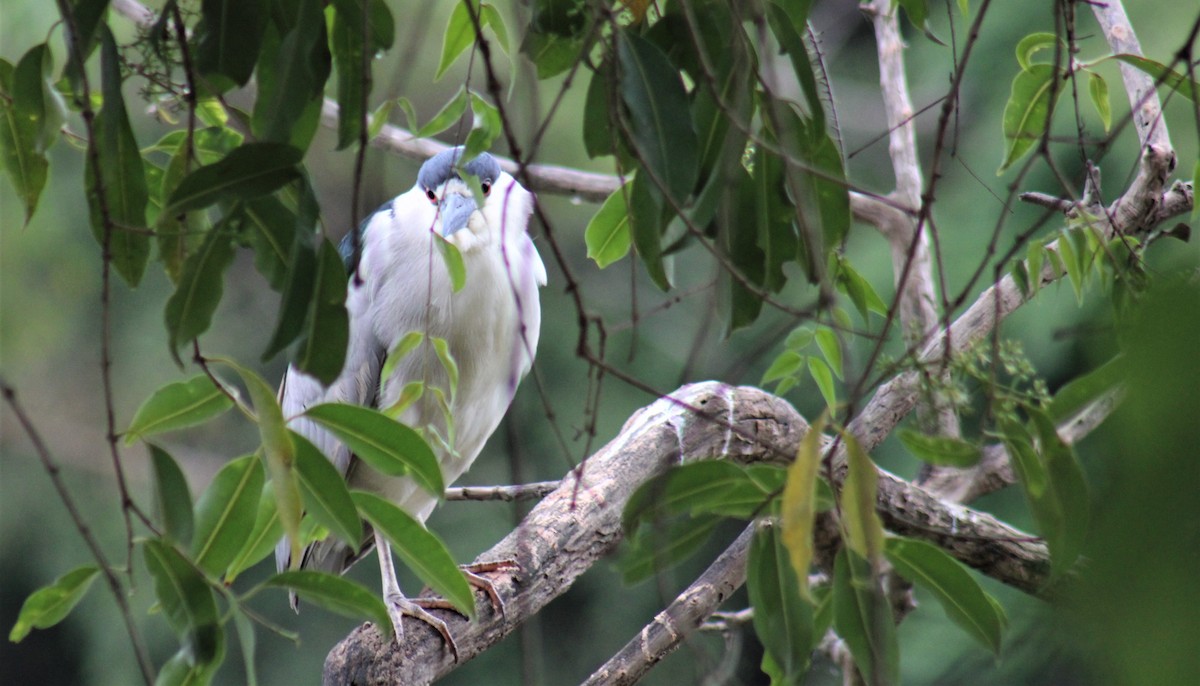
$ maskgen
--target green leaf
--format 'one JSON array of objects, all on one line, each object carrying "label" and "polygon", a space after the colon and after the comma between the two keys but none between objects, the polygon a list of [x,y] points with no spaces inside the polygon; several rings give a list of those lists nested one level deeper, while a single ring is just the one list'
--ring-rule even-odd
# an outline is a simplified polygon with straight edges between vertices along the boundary
[{"label": "green leaf", "polygon": [[1057,243],[1058,252],[1076,297],[1077,303],[1082,305],[1083,290],[1086,274],[1081,255],[1076,251],[1075,247],[1069,237],[1070,231],[1068,230]]},{"label": "green leaf", "polygon": [[445,130],[458,121],[466,111],[468,103],[468,91],[461,86],[455,94],[430,121],[416,131],[415,136],[421,138],[432,136]]},{"label": "green leaf", "polygon": [[450,278],[453,292],[457,293],[465,286],[467,274],[464,261],[460,251],[457,246],[435,232],[436,243]]},{"label": "green leaf", "polygon": [[199,374],[185,381],[173,382],[157,390],[140,405],[125,433],[125,444],[129,445],[138,439],[165,432],[202,424],[230,409],[233,403],[225,393],[205,374]]},{"label": "green leaf", "polygon": [[337,249],[329,239],[323,239],[317,251],[315,279],[302,337],[297,349],[294,362],[298,368],[327,385],[333,382],[343,370],[346,349],[349,339],[349,316],[345,307],[347,276],[345,268]]},{"label": "green leaf", "polygon": [[804,366],[806,358],[793,350],[784,350],[776,358],[764,373],[760,383],[763,384],[793,376]]},{"label": "green leaf", "polygon": [[1153,77],[1157,84],[1163,85],[1177,92],[1188,100],[1195,101],[1198,87],[1196,82],[1162,64],[1138,55],[1128,54],[1116,54],[1111,57],[1130,65]]},{"label": "green leaf", "polygon": [[600,64],[592,74],[586,94],[585,107],[582,118],[584,148],[589,158],[593,159],[600,156],[616,153],[618,139],[617,128],[614,124],[616,116],[612,109],[611,95],[615,87],[611,63],[606,60]]},{"label": "green leaf", "polygon": [[[237,0],[201,0],[201,19],[196,27],[192,50],[197,71],[222,92],[235,85],[245,86],[253,72],[261,46],[262,35],[267,23],[267,4]],[[227,83],[222,79],[213,77],[224,77],[233,83]]]},{"label": "green leaf", "polygon": [[229,462],[221,468],[195,506],[195,536],[192,542],[191,553],[198,567],[211,574],[219,575],[234,559],[242,548],[253,525],[264,480],[263,467],[256,456],[248,455]]},{"label": "green leaf", "polygon": [[185,477],[177,462],[163,449],[153,444],[148,444],[155,483],[154,491],[156,516],[163,529],[164,537],[178,544],[185,546],[190,542],[193,530],[193,510],[191,493]]},{"label": "green leaf", "polygon": [[[791,14],[780,4],[773,2],[768,7],[768,16],[769,24],[783,51],[788,54],[795,74],[805,95],[810,116],[816,129],[821,130],[825,129],[825,114],[813,67],[806,47],[800,33],[805,30],[811,3],[791,3],[795,14]],[[924,20],[917,26],[924,29]]]},{"label": "green leaf", "polygon": [[39,589],[26,598],[21,608],[15,623],[10,631],[9,640],[15,643],[22,641],[34,628],[45,629],[53,626],[62,621],[86,594],[100,569],[94,565],[83,565],[59,577],[53,584]]},{"label": "green leaf", "polygon": [[697,143],[687,96],[678,72],[658,47],[630,31],[622,31],[618,38],[618,63],[620,67],[619,93],[630,114],[629,128],[630,142],[648,171],[662,186],[662,191],[682,205],[693,189],[698,174]]},{"label": "green leaf", "polygon": [[[99,31],[101,39],[101,89],[104,105],[96,115],[94,125],[96,138],[93,143],[99,163],[99,176],[97,180],[95,164],[85,164],[85,179],[94,235],[103,247],[107,238],[113,266],[130,286],[136,286],[140,281],[150,254],[150,236],[144,232],[148,194],[144,164],[126,112],[122,91],[120,58],[115,42],[106,24],[101,24]],[[98,184],[103,186],[108,226],[97,193]]]},{"label": "green leaf", "polygon": [[305,415],[327,428],[343,441],[352,452],[382,474],[392,476],[411,474],[420,486],[439,499],[443,497],[444,485],[440,466],[428,444],[416,431],[372,409],[353,405],[326,403],[307,408]]},{"label": "green leaf", "polygon": [[1029,412],[1037,431],[1049,486],[1050,510],[1055,511],[1045,535],[1051,554],[1052,576],[1057,577],[1070,570],[1082,552],[1089,526],[1090,512],[1087,484],[1073,449],[1062,441],[1049,417],[1038,409]]},{"label": "green leaf", "polygon": [[224,273],[233,260],[235,252],[233,244],[234,232],[232,224],[240,218],[233,215],[225,217],[209,231],[203,244],[184,263],[177,288],[167,302],[164,312],[170,350],[178,362],[178,349],[207,331],[222,296]]},{"label": "green leaf", "polygon": [[[467,2],[455,2],[444,35],[443,44],[440,61],[434,76],[435,81],[440,79],[452,63],[465,51],[475,43],[475,30],[468,9]],[[484,23],[481,16],[480,21],[481,29]],[[472,2],[472,7],[478,3]]]},{"label": "green leaf", "polygon": [[277,397],[270,386],[256,373],[229,360],[220,360],[240,374],[251,398],[255,412],[268,474],[272,483],[280,522],[291,543],[291,559],[294,564],[299,564],[300,556],[299,538],[302,503],[297,477],[294,470],[294,450]]},{"label": "green leaf", "polygon": [[977,445],[959,438],[948,436],[933,436],[909,429],[904,429],[899,432],[899,438],[909,452],[919,459],[929,464],[965,468],[975,465],[982,456],[982,449]]},{"label": "green leaf", "polygon": [[267,480],[260,496],[253,526],[242,549],[228,567],[225,576],[225,582],[231,584],[239,574],[265,558],[272,552],[283,533],[274,494],[273,482]]},{"label": "green leaf", "polygon": [[843,379],[843,369],[841,345],[834,330],[821,326],[815,332],[816,341],[825,359],[838,379]]},{"label": "green leaf", "polygon": [[811,654],[820,636],[814,633],[813,606],[801,596],[803,582],[791,563],[778,531],[771,526],[758,526],[754,534],[747,559],[747,588],[751,605],[754,609],[753,624],[759,639],[782,673],[783,684],[799,684],[807,671]]},{"label": "green leaf", "polygon": [[843,432],[849,470],[841,491],[841,508],[846,544],[858,557],[874,562],[882,555],[884,535],[882,524],[876,511],[876,497],[879,477],[874,464],[850,432]]},{"label": "green leaf", "polygon": [[[372,55],[390,49],[394,41],[395,22],[385,0],[369,0],[368,17],[367,45]],[[364,0],[332,0],[337,13],[349,27],[358,27],[357,31],[361,36],[363,24],[362,9],[364,5]]]},{"label": "green leaf", "polygon": [[630,250],[631,240],[626,194],[631,190],[628,182],[611,194],[585,228],[585,242],[587,246],[587,256],[595,261],[598,267],[602,269],[624,258]]},{"label": "green leaf", "polygon": [[456,392],[459,380],[459,371],[458,366],[449,349],[449,344],[445,339],[438,337],[430,337],[430,341],[434,348],[437,356],[447,374],[449,385],[449,391],[452,398]]},{"label": "green leaf", "polygon": [[201,209],[219,201],[247,200],[271,193],[300,176],[298,166],[303,157],[303,152],[288,144],[276,142],[254,142],[244,144],[235,149],[219,162],[198,168],[182,180],[170,198],[162,214],[170,216],[190,210]]},{"label": "green leaf", "polygon": [[294,240],[288,261],[290,265],[283,290],[278,318],[274,332],[262,357],[264,361],[272,357],[285,348],[301,334],[310,311],[317,268],[317,257],[316,252],[307,240]]},{"label": "green leaf", "polygon": [[671,518],[667,521],[647,523],[627,537],[628,545],[622,553],[618,563],[624,584],[633,585],[665,571],[699,551],[708,540],[722,518],[716,515],[701,515],[693,517],[689,516]]},{"label": "green leaf", "polygon": [[297,216],[274,197],[266,196],[243,203],[242,208],[243,221],[239,224],[241,240],[254,250],[256,269],[264,276],[273,290],[282,291],[286,285],[291,264],[290,252],[296,237]]},{"label": "green leaf", "polygon": [[628,500],[622,518],[622,525],[626,532],[632,532],[641,521],[650,523],[667,516],[684,513],[695,515],[708,513],[745,518],[750,517],[762,508],[770,492],[764,490],[742,467],[723,460],[703,460],[671,468],[665,473],[641,485]]},{"label": "green leaf", "polygon": [[184,649],[190,651],[194,664],[206,664],[215,660],[223,651],[223,642],[220,632],[217,608],[212,591],[198,570],[175,548],[155,538],[143,541],[143,551],[146,564],[154,584],[156,598],[170,627],[182,639]]},{"label": "green leaf", "polygon": [[891,607],[871,564],[847,548],[841,548],[835,559],[832,596],[834,629],[849,647],[855,663],[867,684],[893,684],[899,682],[899,648]]},{"label": "green leaf", "polygon": [[[256,77],[258,92],[253,108],[252,127],[260,140],[291,143],[301,150],[306,149],[311,140],[322,103],[324,87],[331,71],[331,59],[326,32],[326,19],[319,0],[298,0],[289,11],[297,13],[294,26],[279,39],[274,26],[268,29]],[[302,122],[307,123],[311,117],[313,121],[311,126],[298,126]],[[308,110],[315,110],[318,116],[312,117]]]},{"label": "green leaf", "polygon": [[[1010,97],[1005,107],[1003,122],[1003,131],[1006,142],[1006,156],[997,173],[1002,173],[1023,156],[1038,142],[1047,129],[1053,104],[1051,98],[1054,81],[1060,74],[1052,65],[1037,63],[1019,72],[1013,80]],[[1056,89],[1054,96],[1060,94]]]},{"label": "green leaf", "polygon": [[937,599],[950,619],[973,638],[998,656],[1000,649],[1002,632],[1007,620],[997,604],[991,599],[963,565],[936,546],[923,541],[901,538],[891,538],[886,541],[885,552],[889,561],[901,576],[929,590]]},{"label": "green leaf", "polygon": [[497,108],[492,105],[476,94],[471,92],[471,103],[474,120],[473,128],[468,135],[464,147],[464,152],[458,163],[462,165],[472,160],[481,153],[489,149],[502,131],[502,123]]},{"label": "green leaf", "polygon": [[886,317],[888,306],[878,294],[872,285],[843,258],[839,257],[837,275],[838,286],[849,296],[864,320],[868,318],[868,313],[872,312]]},{"label": "green leaf", "polygon": [[357,552],[363,540],[363,532],[361,522],[343,476],[325,456],[307,438],[293,431],[289,431],[295,450],[295,469],[305,501],[307,514],[331,532]]},{"label": "green leaf", "polygon": [[0,60],[0,155],[16,191],[25,208],[25,224],[29,222],[35,210],[47,177],[48,163],[45,153],[59,135],[63,117],[61,99],[49,84],[53,62],[49,47],[44,43],[33,47],[21,58],[15,68],[6,61]]},{"label": "green leaf", "polygon": [[225,636],[221,627],[217,625],[214,639],[216,647],[214,655],[208,661],[197,663],[189,647],[185,646],[176,652],[159,670],[154,686],[209,686],[224,659],[225,653]]},{"label": "green leaf", "polygon": [[788,552],[791,568],[797,576],[798,591],[801,597],[811,602],[812,597],[809,591],[807,575],[813,559],[813,532],[817,507],[816,483],[821,460],[820,440],[824,425],[823,416],[821,421],[810,427],[801,442],[794,461],[787,471],[787,481],[782,494],[780,518],[781,530],[778,536]]},{"label": "green leaf", "polygon": [[1107,84],[1101,75],[1088,71],[1088,85],[1089,95],[1103,125],[1105,132],[1109,131],[1111,127],[1112,117],[1110,98]]},{"label": "green leaf", "polygon": [[1022,70],[1031,71],[1036,63],[1032,62],[1033,55],[1039,51],[1047,49],[1059,49],[1064,56],[1068,54],[1066,44],[1053,33],[1041,32],[1035,32],[1024,37],[1016,46],[1016,58]]},{"label": "green leaf", "polygon": [[409,514],[387,500],[366,492],[353,492],[353,498],[359,510],[377,532],[382,533],[401,560],[425,583],[453,604],[455,608],[470,618],[475,617],[475,599],[469,583],[442,542]]},{"label": "green leaf", "polygon": [[536,66],[538,79],[547,79],[568,70],[577,59],[583,46],[582,40],[552,33],[545,33],[530,31],[526,35],[520,49]]},{"label": "green leaf", "polygon": [[257,686],[257,678],[255,666],[256,637],[254,627],[250,619],[237,603],[233,603],[230,607],[239,641],[243,658],[246,686]]},{"label": "green leaf", "polygon": [[294,570],[276,574],[265,581],[263,586],[285,588],[296,593],[304,601],[341,615],[357,619],[362,618],[370,620],[380,632],[390,637],[393,629],[385,604],[378,595],[356,582],[333,574],[307,570]]},{"label": "green leaf", "polygon": [[1116,388],[1124,379],[1120,363],[1122,357],[1118,355],[1096,369],[1074,379],[1063,386],[1056,392],[1047,410],[1048,417],[1055,423],[1067,421],[1094,401],[1106,393]]},{"label": "green leaf", "polygon": [[398,364],[424,341],[426,335],[421,331],[410,331],[400,338],[389,352],[381,371],[380,379],[391,379]]},{"label": "green leaf", "polygon": [[481,26],[489,26],[502,50],[507,54],[510,50],[507,29],[502,17],[498,10],[492,5],[484,3],[480,7],[480,19]]},{"label": "green leaf", "polygon": [[648,179],[644,173],[639,173],[631,183],[628,197],[630,226],[632,241],[650,277],[659,288],[665,291],[670,289],[671,281],[662,252],[662,196]]},{"label": "green leaf", "polygon": [[836,391],[832,372],[827,363],[816,357],[809,356],[806,361],[810,374],[816,383],[828,407],[831,411],[837,407]]}]

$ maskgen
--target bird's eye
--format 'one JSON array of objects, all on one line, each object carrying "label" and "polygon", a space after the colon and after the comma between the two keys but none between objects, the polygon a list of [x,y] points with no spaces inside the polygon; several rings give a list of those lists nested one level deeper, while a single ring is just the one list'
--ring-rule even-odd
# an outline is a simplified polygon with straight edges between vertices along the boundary
[{"label": "bird's eye", "polygon": [[490,192],[491,188],[491,184],[488,182],[483,182],[481,185],[482,194],[486,195]]},{"label": "bird's eye", "polygon": [[426,196],[432,203],[436,203],[437,199],[436,193],[431,189],[426,189]]}]

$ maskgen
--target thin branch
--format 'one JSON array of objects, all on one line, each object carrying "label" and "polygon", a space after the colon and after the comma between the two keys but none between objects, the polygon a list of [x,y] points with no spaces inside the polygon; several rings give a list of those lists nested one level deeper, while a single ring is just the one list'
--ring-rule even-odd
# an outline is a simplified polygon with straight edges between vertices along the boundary
[{"label": "thin branch", "polygon": [[541,499],[559,487],[562,481],[543,481],[534,483],[500,486],[471,486],[448,488],[445,492],[446,501],[497,501],[510,502]]},{"label": "thin branch", "polygon": [[[1119,67],[1131,106],[1136,130],[1142,147],[1152,146],[1165,150],[1171,150],[1170,136],[1163,116],[1154,78],[1132,66],[1122,62]],[[1105,0],[1101,2],[1088,3],[1114,53],[1126,53],[1142,56],[1140,44],[1120,0]]]},{"label": "thin branch", "polygon": [[133,619],[124,589],[115,569],[106,556],[76,504],[61,475],[61,469],[54,459],[33,423],[17,399],[15,390],[0,378],[0,394],[12,410],[23,430],[30,440],[39,459],[52,482],[73,523],[98,565],[116,602],[131,643],[144,680],[148,686],[155,682],[154,669]]}]

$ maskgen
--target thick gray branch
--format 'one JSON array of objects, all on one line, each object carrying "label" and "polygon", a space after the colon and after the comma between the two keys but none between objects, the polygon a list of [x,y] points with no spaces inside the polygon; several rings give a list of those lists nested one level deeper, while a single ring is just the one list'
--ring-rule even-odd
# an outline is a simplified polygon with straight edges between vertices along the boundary
[{"label": "thick gray branch", "polygon": [[[1132,66],[1121,62],[1120,68],[1126,91],[1128,95],[1138,136],[1143,148],[1147,146],[1154,146],[1162,150],[1170,150],[1171,146],[1166,123],[1162,115],[1161,105],[1156,91],[1154,78]],[[1088,2],[1106,38],[1114,53],[1126,53],[1142,56],[1140,44],[1120,0],[1105,0],[1101,2]]]}]

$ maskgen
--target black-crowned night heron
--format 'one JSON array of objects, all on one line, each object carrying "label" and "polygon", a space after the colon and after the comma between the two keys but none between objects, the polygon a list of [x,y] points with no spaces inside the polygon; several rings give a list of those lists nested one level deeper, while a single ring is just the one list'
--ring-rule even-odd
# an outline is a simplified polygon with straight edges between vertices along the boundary
[{"label": "black-crowned night heron", "polygon": [[[361,254],[357,278],[351,276],[346,301],[351,326],[344,368],[328,388],[293,367],[285,373],[280,402],[292,428],[315,443],[345,477],[350,488],[378,493],[423,522],[436,504],[436,498],[408,477],[385,477],[361,461],[337,439],[301,414],[311,405],[335,401],[382,408],[394,406],[406,384],[417,381],[446,390],[449,384],[445,367],[420,354],[403,357],[389,378],[380,378],[388,352],[410,331],[444,339],[460,373],[451,409],[454,451],[442,449],[431,439],[446,484],[452,483],[471,465],[507,410],[522,377],[529,371],[538,343],[540,324],[539,286],[546,284],[546,270],[526,230],[533,207],[533,196],[485,152],[464,166],[464,173],[477,178],[484,197],[482,207],[458,171],[462,147],[436,154],[422,165],[415,186],[381,207],[360,226]],[[375,532],[384,596],[398,641],[402,641],[402,615],[414,616],[433,625],[454,648],[444,623],[401,594],[387,541]],[[350,547],[330,536],[305,548],[301,566],[340,574],[370,549],[370,539],[357,556]],[[411,428],[448,437],[443,411],[427,392],[398,417]],[[443,237],[459,249],[466,271],[465,285],[456,293],[434,233]],[[289,543],[285,539],[275,551],[280,570],[289,567]],[[349,264],[351,239],[347,236],[341,251]]]}]

